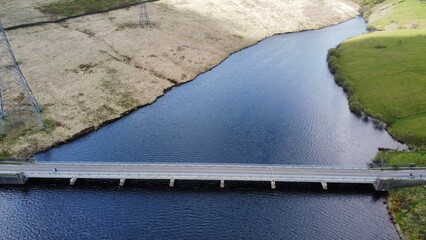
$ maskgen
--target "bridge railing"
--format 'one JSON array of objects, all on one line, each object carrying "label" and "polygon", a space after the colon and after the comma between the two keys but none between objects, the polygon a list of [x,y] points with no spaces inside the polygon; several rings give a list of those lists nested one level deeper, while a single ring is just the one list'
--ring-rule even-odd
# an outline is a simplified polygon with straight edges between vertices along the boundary
[{"label": "bridge railing", "polygon": [[171,173],[162,173],[120,172],[121,173],[113,172],[107,172],[103,173],[95,172],[86,172],[82,173],[70,172],[59,172],[37,171],[26,171],[24,176],[31,178],[71,178],[94,179],[150,179],[154,180],[161,179],[166,180],[170,179],[183,180],[215,180],[238,181],[266,181],[289,182],[325,182],[348,183],[373,183],[377,178],[373,176],[364,176],[358,177],[350,176],[346,177],[320,176],[294,176],[288,175],[266,174],[208,174],[210,173],[202,174],[196,173],[192,174],[188,173],[179,173],[175,174]]},{"label": "bridge railing", "polygon": [[294,169],[297,168],[322,169],[326,169],[353,170],[363,170],[368,169],[368,167],[356,166],[343,166],[321,165],[310,165],[288,164],[268,164],[246,163],[214,163],[192,162],[135,162],[38,162],[35,164],[46,165],[83,165],[92,166],[101,165],[122,166],[126,165],[131,166],[159,166],[182,167],[202,167],[206,166],[229,167],[239,167],[256,168],[261,167],[284,168]]}]

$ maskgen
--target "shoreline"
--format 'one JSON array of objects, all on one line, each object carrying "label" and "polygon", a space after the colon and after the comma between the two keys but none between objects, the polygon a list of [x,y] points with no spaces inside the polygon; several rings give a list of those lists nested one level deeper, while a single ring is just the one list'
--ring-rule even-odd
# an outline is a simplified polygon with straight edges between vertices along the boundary
[{"label": "shoreline", "polygon": [[[281,2],[263,9],[240,13],[240,19],[231,18],[224,10],[251,8],[241,4],[242,0],[231,0],[237,7],[217,5],[212,9],[209,3],[195,3],[185,4],[178,0],[165,0],[149,4],[149,11],[156,14],[152,25],[143,27],[132,22],[139,8],[133,7],[66,20],[62,23],[50,23],[39,26],[14,29],[8,32],[18,60],[24,59],[20,65],[38,101],[43,107],[44,119],[53,120],[55,127],[51,133],[38,132],[22,135],[12,144],[0,143],[15,156],[28,156],[45,151],[74,140],[117,120],[143,107],[153,104],[156,100],[174,87],[193,80],[201,74],[209,71],[224,61],[233,54],[255,45],[266,38],[276,35],[319,29],[346,21],[359,15],[359,5],[345,0],[324,2],[320,7],[315,1],[307,0],[300,3]],[[35,41],[45,43],[50,38],[56,39],[52,46],[48,46],[45,56],[29,55],[29,51],[42,50],[47,46],[33,46]],[[60,56],[64,45],[77,44],[76,48],[65,57]],[[331,6],[338,8],[319,16],[311,10],[318,8],[326,9]],[[140,33],[147,37],[141,41],[148,46],[132,45]],[[53,62],[51,67],[30,62],[40,57],[40,61]],[[163,41],[159,47],[154,46],[150,41]],[[252,18],[254,13],[257,19],[255,23],[246,22]],[[73,80],[83,85],[70,84],[68,80]],[[301,24],[305,18],[309,18],[312,22]],[[177,30],[170,24],[176,24],[183,28]],[[87,52],[87,43],[95,49]],[[21,40],[22,34],[31,39]],[[113,30],[105,29],[112,25]],[[293,16],[297,10],[299,15]],[[185,35],[185,31],[193,31]],[[284,26],[283,21],[289,25]],[[37,33],[41,31],[43,35]]]},{"label": "shoreline", "polygon": [[[97,124],[98,125],[89,126],[70,136],[60,141],[55,142],[44,149],[35,153],[32,153],[32,155],[39,153],[45,152],[51,149],[75,140],[88,134],[110,123],[117,121],[126,116],[144,107],[154,104],[157,100],[163,96],[168,92],[174,88],[194,80],[199,76],[205,73],[210,71],[217,66],[228,59],[232,55],[239,52],[251,47],[268,38],[278,35],[308,31],[321,29],[327,27],[335,25],[349,20],[360,15],[359,14],[340,22],[327,25],[316,28],[312,28],[304,29],[288,32],[273,33],[272,35],[266,36],[258,40],[253,43],[238,49],[238,50],[227,53],[227,56],[211,67],[205,70],[196,73],[194,77],[186,81],[182,82],[175,81],[173,84],[163,89],[162,94],[156,96],[153,101],[136,106],[121,112],[113,118],[108,119]],[[402,240],[403,236],[398,224],[393,220],[391,213],[387,207],[390,218]],[[75,16],[68,18],[70,19],[78,18],[83,16]],[[387,125],[385,129],[395,140],[400,141],[390,134],[387,130]],[[51,23],[52,22],[42,23],[45,24],[58,24],[57,22]],[[13,26],[11,30],[19,29],[19,27]],[[86,15],[95,15],[100,13],[92,13]],[[62,22],[68,21],[68,19],[60,20]],[[25,26],[25,28],[30,28],[34,26]],[[118,9],[109,10],[106,12],[114,11]],[[370,121],[374,121],[372,117]],[[130,8],[128,6],[123,8]]]},{"label": "shoreline", "polygon": [[[281,35],[286,34],[298,33],[307,31],[311,31],[318,30],[337,25],[345,22],[357,17],[362,17],[360,14],[354,17],[339,23],[334,24],[314,29],[309,29],[292,32],[276,33],[270,36],[264,38],[258,41],[252,45],[247,46],[229,54],[229,55],[217,64],[211,68],[197,74],[194,78],[189,80],[185,82],[179,82],[165,89],[164,90],[163,94],[159,95],[154,101],[143,105],[137,106],[133,108],[121,113],[118,117],[111,119],[107,120],[96,126],[91,126],[77,133],[71,137],[61,142],[56,143],[48,148],[44,150],[37,152],[30,156],[31,158],[34,155],[46,152],[51,149],[78,139],[79,138],[87,135],[109,124],[120,120],[120,119],[129,115],[140,109],[153,104],[159,99],[173,89],[182,85],[189,83],[193,81],[201,75],[206,73],[212,70],[219,65],[225,61],[233,55],[241,51],[243,51],[254,46],[267,39],[272,37]],[[395,138],[392,135],[390,136],[399,142],[399,140]]]},{"label": "shoreline", "polygon": [[406,238],[401,229],[399,224],[395,221],[393,216],[392,215],[391,210],[390,210],[392,206],[391,202],[389,200],[389,196],[386,196],[386,202],[385,206],[387,211],[389,215],[389,217],[395,227],[396,230],[401,240],[402,239],[406,239]]},{"label": "shoreline", "polygon": [[[421,106],[422,98],[412,100],[408,103],[404,101],[411,96],[416,95],[416,90],[423,85],[416,76],[410,75],[410,70],[405,70],[404,66],[409,65],[412,69],[421,68],[421,55],[416,55],[416,50],[422,43],[418,38],[425,35],[424,28],[416,26],[424,20],[425,15],[413,16],[412,11],[423,11],[420,3],[412,1],[406,2],[404,6],[395,7],[388,11],[382,12],[383,7],[390,5],[389,1],[372,6],[369,24],[369,29],[381,29],[374,33],[367,33],[353,41],[344,42],[329,52],[328,57],[329,67],[333,74],[336,82],[345,91],[352,112],[362,117],[367,117],[382,126],[393,139],[404,144],[409,152],[403,151],[396,152],[392,155],[383,154],[380,149],[374,160],[382,158],[382,162],[389,164],[396,168],[413,165],[424,165],[424,129],[421,124],[422,120],[421,115],[417,116],[423,108],[412,108],[413,105]],[[385,203],[389,217],[399,235],[400,239],[417,238],[424,236],[423,228],[418,223],[424,222],[424,217],[416,214],[418,203],[425,201],[423,186],[393,191],[389,191]],[[410,56],[402,60],[400,67],[394,67],[393,71],[400,72],[404,71],[410,80],[411,84],[405,85],[403,90],[397,88],[406,77],[398,74],[385,80],[370,81],[368,85],[362,81],[378,75],[392,67],[391,54],[394,58],[398,55]],[[370,47],[375,45],[376,49],[389,47],[381,54],[375,54]],[[398,40],[406,44],[404,48],[393,46],[389,43]],[[382,96],[387,96],[387,99],[382,99],[373,91],[369,91],[370,88],[380,89]],[[370,65],[368,72],[358,66]],[[368,56],[372,54],[368,60],[359,56]],[[375,64],[380,58],[381,66]],[[394,22],[395,17],[401,20]],[[355,85],[358,92],[352,89]],[[411,21],[412,25],[404,24]]]}]

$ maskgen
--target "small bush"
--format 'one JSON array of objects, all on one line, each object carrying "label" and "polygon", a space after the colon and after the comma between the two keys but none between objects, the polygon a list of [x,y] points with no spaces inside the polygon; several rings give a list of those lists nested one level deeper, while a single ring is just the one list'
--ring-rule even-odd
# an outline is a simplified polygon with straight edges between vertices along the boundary
[{"label": "small bush", "polygon": [[45,129],[45,131],[50,132],[52,132],[56,127],[61,125],[61,124],[52,119],[48,118],[49,119],[44,119],[43,122]]},{"label": "small bush", "polygon": [[330,57],[332,56],[339,57],[340,55],[339,50],[336,48],[332,48],[328,50],[328,55],[326,56]]},{"label": "small bush", "polygon": [[373,118],[373,122],[374,128],[381,130],[385,129],[386,126],[387,125],[379,120]]},{"label": "small bush", "polygon": [[381,49],[386,48],[386,46],[379,44],[380,45],[376,45],[375,48],[377,49]]},{"label": "small bush", "polygon": [[384,161],[384,154],[382,152],[378,152],[374,158],[373,158],[372,162],[375,164],[382,164]]},{"label": "small bush", "polygon": [[340,55],[339,50],[335,48],[330,48],[332,49],[329,49],[327,56],[328,65],[331,72],[331,73],[335,74],[340,72],[341,67],[338,63],[338,58]]},{"label": "small bush", "polygon": [[358,116],[361,116],[362,114],[362,106],[359,101],[355,97],[351,97],[349,101],[350,110],[355,114]]},{"label": "small bush", "polygon": [[341,86],[347,93],[347,89],[351,88],[350,87],[350,83],[349,85],[348,81],[344,80],[341,84]]},{"label": "small bush", "polygon": [[340,86],[341,86],[346,82],[347,82],[346,78],[341,74],[335,74],[335,77],[334,78],[336,83]]},{"label": "small bush", "polygon": [[0,152],[0,161],[4,160],[11,156],[11,153],[8,151],[6,150],[2,150],[4,151]]},{"label": "small bush", "polygon": [[340,72],[341,67],[338,63],[338,59],[336,57],[332,56],[328,58],[328,65],[331,73],[336,74]]},{"label": "small bush", "polygon": [[394,164],[393,166],[392,164],[392,169],[395,170],[399,170],[400,168],[400,166],[396,164]]},{"label": "small bush", "polygon": [[374,31],[378,30],[377,29],[376,27],[369,24],[367,27],[367,30],[371,32]]}]

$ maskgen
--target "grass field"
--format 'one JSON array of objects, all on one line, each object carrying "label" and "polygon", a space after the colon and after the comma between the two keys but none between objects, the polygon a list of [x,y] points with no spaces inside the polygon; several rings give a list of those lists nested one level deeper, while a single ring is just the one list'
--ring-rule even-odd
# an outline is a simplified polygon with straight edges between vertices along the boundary
[{"label": "grass field", "polygon": [[374,158],[373,163],[374,163],[378,166],[382,165],[386,167],[407,167],[412,164],[413,164],[417,167],[426,167],[426,151],[407,152],[389,151],[382,151],[377,153],[376,157]]},{"label": "grass field", "polygon": [[[375,165],[382,165],[386,167],[406,167],[412,164],[426,167],[426,45],[426,0],[363,0],[369,2],[365,6],[367,16],[370,12],[369,28],[387,31],[374,32],[350,39],[340,44],[338,48],[329,50],[328,59],[330,70],[334,73],[336,82],[348,93],[350,107],[353,112],[360,114],[364,113],[387,123],[389,132],[396,138],[406,143],[418,151],[410,152],[384,151],[377,154],[373,161]],[[389,200],[391,204],[389,210],[393,217],[395,222],[399,224],[403,233],[407,239],[426,239],[426,190],[424,186],[409,188],[389,190]]]},{"label": "grass field", "polygon": [[401,230],[408,239],[426,239],[426,219],[424,216],[426,213],[426,188],[423,186],[419,186],[417,187],[408,188],[400,189],[393,189],[389,190],[390,194],[389,200],[390,202],[390,206],[389,210],[391,213],[394,219],[400,226]]},{"label": "grass field", "polygon": [[426,29],[426,0],[388,0],[375,7],[377,13],[370,16],[369,23],[369,28],[372,29],[384,30],[385,29]]},{"label": "grass field", "polygon": [[426,30],[398,30],[394,31],[375,32],[350,39],[344,42],[336,49],[329,52],[329,62],[332,70],[335,74],[336,81],[348,92],[350,99],[350,106],[353,112],[364,112],[373,117],[381,120],[390,125],[389,132],[397,138],[413,146],[423,147],[426,143],[426,40]]},{"label": "grass field", "polygon": [[48,14],[54,17],[64,17],[77,15],[87,13],[102,11],[128,5],[135,4],[140,2],[140,0],[66,0],[52,3],[38,8],[39,10],[44,13]]}]

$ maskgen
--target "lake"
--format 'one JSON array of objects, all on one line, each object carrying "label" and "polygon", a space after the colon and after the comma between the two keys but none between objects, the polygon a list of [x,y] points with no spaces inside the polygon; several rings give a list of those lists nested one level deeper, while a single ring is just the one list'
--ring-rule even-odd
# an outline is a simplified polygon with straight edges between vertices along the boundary
[{"label": "lake", "polygon": [[[319,30],[274,36],[232,55],[218,66],[199,76],[192,82],[172,89],[156,102],[79,139],[37,155],[37,161],[60,162],[171,162],[248,163],[350,166],[365,166],[374,156],[378,147],[401,148],[406,147],[392,139],[386,131],[375,128],[372,122],[358,117],[350,112],[345,94],[335,83],[328,69],[326,59],[327,50],[348,38],[365,32],[366,25],[362,18],[356,18],[341,24]],[[168,188],[168,181],[129,181],[121,188],[113,181],[78,181],[72,188],[64,181],[51,182],[32,180],[24,187],[0,186],[0,239],[92,239],[96,238],[147,239],[399,239],[383,203],[385,195],[374,192],[372,186],[329,185],[329,190],[323,191],[320,184],[277,184],[277,190],[271,190],[268,183],[227,183],[225,189],[219,189],[219,183],[176,181],[174,188]]]}]

